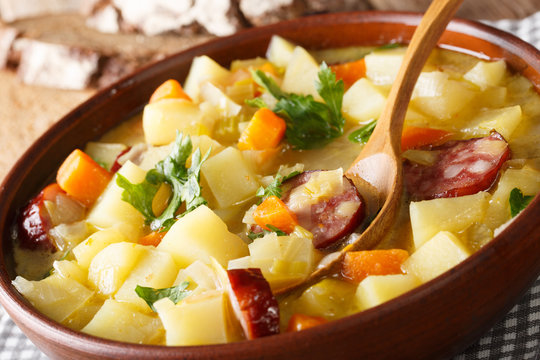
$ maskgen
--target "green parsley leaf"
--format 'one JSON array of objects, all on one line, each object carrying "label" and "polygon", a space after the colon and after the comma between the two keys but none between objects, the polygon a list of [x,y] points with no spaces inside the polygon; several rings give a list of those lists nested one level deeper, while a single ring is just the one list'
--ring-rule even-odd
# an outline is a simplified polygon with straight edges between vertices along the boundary
[{"label": "green parsley leaf", "polygon": [[294,171],[287,175],[288,176],[283,176],[279,174],[276,175],[271,183],[265,188],[261,187],[257,190],[256,195],[261,198],[259,203],[265,199],[271,196],[275,196],[281,199],[282,193],[281,186],[283,182],[301,173],[298,171]]},{"label": "green parsley leaf", "polygon": [[156,310],[153,305],[155,302],[163,298],[168,298],[175,304],[176,304],[188,296],[192,292],[185,289],[189,286],[189,282],[185,281],[178,285],[173,287],[167,288],[157,289],[136,285],[135,291],[139,297],[143,299],[149,306],[153,311],[157,311]]},{"label": "green parsley leaf", "polygon": [[318,75],[319,80],[316,84],[316,89],[325,103],[316,101],[311,95],[288,94],[282,91],[273,79],[260,70],[253,72],[253,79],[270,93],[278,101],[273,111],[283,118],[287,125],[285,136],[294,149],[310,149],[322,147],[343,134],[343,129],[345,121],[341,113],[342,102],[344,91],[344,84],[342,80],[336,81],[335,75],[324,62],[320,68]]},{"label": "green parsley leaf", "polygon": [[535,196],[524,196],[521,190],[517,188],[513,188],[510,193],[509,199],[511,214],[512,217],[514,217],[520,213],[532,200]]},{"label": "green parsley leaf", "polygon": [[[192,144],[189,136],[184,137],[178,134],[170,154],[164,159],[156,164],[156,167],[148,172],[143,182],[137,184],[133,184],[119,173],[116,181],[119,186],[124,189],[122,193],[122,199],[136,208],[145,218],[147,224],[155,231],[167,231],[177,218],[176,214],[182,203],[186,202],[186,211],[180,217],[201,205],[206,204],[206,200],[201,196],[200,179],[200,169],[203,162],[209,157],[210,149],[202,160],[199,148],[192,154],[192,165],[186,169],[186,163],[192,151]],[[164,182],[172,186],[172,196],[166,209],[158,216],[153,213],[152,202],[159,188]]]},{"label": "green parsley leaf", "polygon": [[278,237],[279,236],[285,236],[289,235],[278,228],[272,225],[268,224],[265,225],[270,229],[270,231],[263,228],[263,231],[258,233],[253,232],[249,232],[247,236],[248,236],[249,239],[254,240],[258,238],[262,237],[270,233],[276,233]]},{"label": "green parsley leaf", "polygon": [[366,144],[374,130],[377,123],[377,120],[372,120],[371,122],[349,134],[348,139],[352,142],[363,144]]}]

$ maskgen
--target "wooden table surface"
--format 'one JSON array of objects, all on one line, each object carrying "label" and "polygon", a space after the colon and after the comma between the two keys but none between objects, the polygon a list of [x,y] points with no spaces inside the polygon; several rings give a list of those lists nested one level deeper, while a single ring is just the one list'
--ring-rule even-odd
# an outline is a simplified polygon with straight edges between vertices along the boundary
[{"label": "wooden table surface", "polygon": [[[13,72],[0,70],[0,123],[2,131],[0,133],[0,181],[5,176],[15,161],[34,140],[63,115],[93,94],[95,90],[77,91],[70,91],[51,89],[22,84]],[[473,19],[487,19],[491,20],[507,18],[516,19],[525,17],[540,10],[540,0],[465,0],[458,13],[458,17]],[[408,11],[424,11],[431,0],[364,0],[356,6],[360,9],[397,10]],[[70,32],[72,26],[84,26],[84,20],[75,16],[61,18],[59,21],[52,19],[55,27],[50,27],[46,30],[50,32]],[[208,37],[190,37],[189,41],[185,38],[176,35],[172,38],[165,39],[173,52],[194,43],[206,40]],[[30,19],[13,24],[27,31],[32,31],[34,27],[43,26],[43,19]],[[105,35],[88,31],[84,35],[82,42],[104,37]],[[133,36],[127,39],[135,45],[139,46],[140,36]],[[356,0],[310,0],[314,1],[340,1],[344,3],[349,3]],[[123,43],[126,38],[122,37]],[[113,37],[119,35],[109,35]]]}]

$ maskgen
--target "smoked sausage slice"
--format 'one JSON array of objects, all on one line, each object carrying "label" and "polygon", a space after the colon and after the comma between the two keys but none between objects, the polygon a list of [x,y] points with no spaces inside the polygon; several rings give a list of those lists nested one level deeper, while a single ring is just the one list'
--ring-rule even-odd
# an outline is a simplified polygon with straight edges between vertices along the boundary
[{"label": "smoked sausage slice", "polygon": [[257,268],[249,268],[245,269],[232,269],[227,271],[231,289],[231,302],[236,314],[239,319],[245,334],[248,339],[252,339],[279,333],[279,307],[276,299],[271,291],[270,285],[263,276],[261,270]]},{"label": "smoked sausage slice", "polygon": [[298,198],[292,195],[295,190],[297,191],[313,177],[323,172],[323,170],[315,170],[302,173],[290,179],[283,183],[283,192],[282,201],[296,214],[299,225],[311,232],[313,235],[313,243],[315,248],[319,249],[328,247],[333,245],[354,231],[357,226],[362,222],[365,216],[365,205],[363,199],[352,182],[344,176],[342,177],[343,181],[342,191],[329,196],[323,197],[314,203],[311,202],[299,203]]},{"label": "smoked sausage slice", "polygon": [[30,202],[21,212],[18,219],[18,236],[21,247],[31,250],[42,250],[55,252],[56,248],[49,236],[49,231],[52,227],[52,223],[49,215],[45,207],[44,201],[48,200],[50,201],[55,199],[58,193],[63,193],[63,190],[56,184],[51,184],[44,189],[34,198]]},{"label": "smoked sausage slice", "polygon": [[423,165],[409,161],[404,162],[404,176],[406,188],[413,200],[424,200],[438,198],[455,197],[473,194],[490,188],[496,180],[499,171],[503,164],[511,156],[508,144],[500,134],[494,131],[489,136],[465,140],[449,141],[430,150],[436,153],[434,164],[430,165]]}]

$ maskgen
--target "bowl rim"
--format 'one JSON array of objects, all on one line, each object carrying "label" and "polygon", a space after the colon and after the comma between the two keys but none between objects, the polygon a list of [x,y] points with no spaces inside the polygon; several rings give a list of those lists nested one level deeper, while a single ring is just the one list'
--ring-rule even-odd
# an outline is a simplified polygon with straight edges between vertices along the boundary
[{"label": "bowl rim", "polygon": [[[260,339],[224,344],[215,344],[196,346],[170,346],[133,344],[100,338],[72,330],[42,315],[23,298],[12,285],[3,256],[0,271],[0,302],[9,313],[16,311],[21,323],[27,323],[40,332],[60,335],[64,342],[83,347],[93,344],[102,348],[104,352],[112,355],[120,353],[136,353],[146,349],[152,352],[156,358],[174,353],[189,358],[196,357],[197,350],[204,348],[215,354],[237,354],[245,352],[252,353],[253,345],[259,350],[285,340],[289,344],[299,342],[308,337],[320,337],[329,332],[337,333],[362,323],[367,323],[402,309],[405,305],[425,299],[431,293],[452,284],[460,276],[474,270],[477,265],[496,254],[501,248],[505,248],[517,233],[518,224],[512,223],[490,242],[457,266],[434,279],[402,295],[376,307],[298,333],[286,333]],[[165,63],[176,61],[179,56],[193,57],[218,44],[222,47],[230,46],[235,42],[254,35],[261,36],[273,28],[273,33],[280,33],[301,23],[307,28],[309,24],[324,23],[330,24],[336,21],[356,24],[377,22],[402,24],[408,26],[416,26],[422,14],[413,12],[401,12],[365,11],[317,15],[287,21],[262,27],[247,29],[230,36],[214,39],[167,57],[157,62],[143,67],[97,93],[64,116],[35,141],[17,161],[4,179],[0,188],[0,203],[4,204],[13,202],[13,195],[9,191],[23,175],[29,159],[35,155],[44,144],[68,129],[74,120],[83,113],[90,110],[106,101],[120,91],[137,85],[137,78],[144,74],[149,74]],[[446,31],[464,33],[470,30],[476,31],[473,35],[489,42],[496,38],[503,41],[508,48],[530,54],[531,59],[540,57],[540,51],[530,44],[508,33],[485,24],[470,20],[454,19]],[[528,218],[540,210],[540,198],[538,194],[520,216]],[[0,228],[10,226],[5,221],[7,217],[2,206],[0,210]],[[534,86],[540,90],[540,79],[535,79]],[[473,53],[480,57],[482,53]],[[139,111],[140,107],[132,110]]]}]

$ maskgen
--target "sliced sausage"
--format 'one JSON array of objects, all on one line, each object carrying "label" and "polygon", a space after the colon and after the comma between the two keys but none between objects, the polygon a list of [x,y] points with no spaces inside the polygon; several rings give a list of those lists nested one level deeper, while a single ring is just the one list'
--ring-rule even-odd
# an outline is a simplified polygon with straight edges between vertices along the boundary
[{"label": "sliced sausage", "polygon": [[271,291],[270,285],[263,276],[261,270],[257,268],[249,268],[245,269],[233,269],[227,271],[229,281],[231,289],[231,302],[238,318],[239,319],[247,339],[252,339],[279,333],[279,307],[276,299]]},{"label": "sliced sausage", "polygon": [[316,170],[302,173],[290,179],[283,184],[283,194],[282,199],[287,206],[296,214],[299,224],[313,234],[313,241],[314,247],[319,249],[328,247],[334,245],[340,240],[354,231],[356,227],[360,225],[365,216],[365,205],[363,199],[354,185],[350,180],[343,176],[343,188],[342,192],[323,199],[314,204],[310,203],[302,204],[292,203],[296,201],[291,195],[294,190],[307,183],[312,176],[323,170]]},{"label": "sliced sausage", "polygon": [[469,195],[489,189],[495,181],[502,165],[510,156],[509,146],[503,137],[498,133],[493,131],[490,136],[465,140],[449,141],[430,150],[436,152],[436,159],[432,165],[422,165],[408,161],[404,162],[404,176],[406,187],[414,200],[421,200]]},{"label": "sliced sausage", "polygon": [[17,224],[18,226],[18,237],[21,247],[32,250],[37,250],[56,251],[56,247],[49,236],[49,231],[52,226],[51,219],[44,204],[45,200],[53,201],[59,193],[63,193],[63,190],[56,184],[51,184],[44,189],[34,198],[30,202],[20,213]]}]

